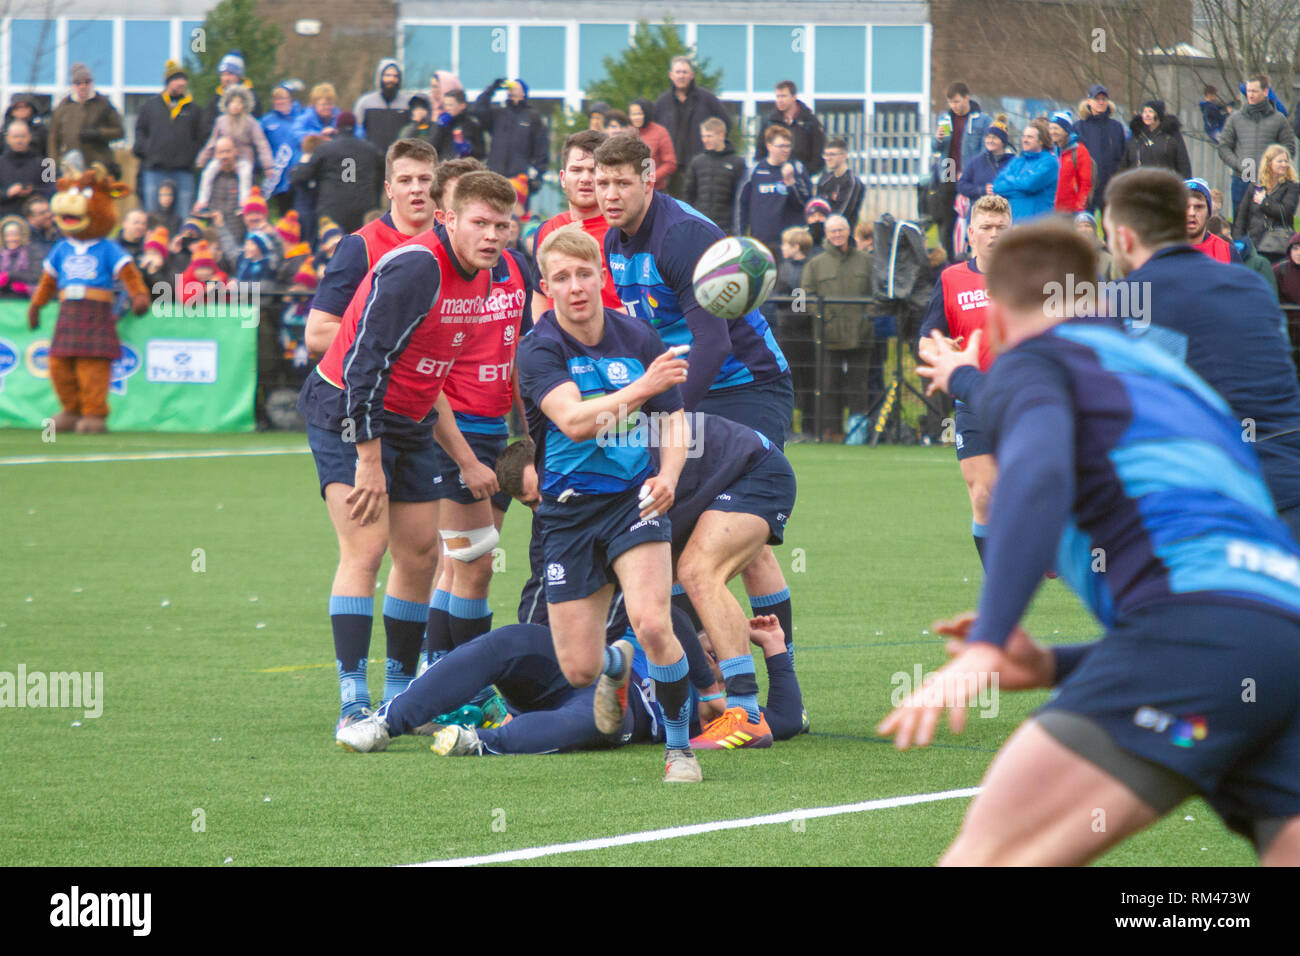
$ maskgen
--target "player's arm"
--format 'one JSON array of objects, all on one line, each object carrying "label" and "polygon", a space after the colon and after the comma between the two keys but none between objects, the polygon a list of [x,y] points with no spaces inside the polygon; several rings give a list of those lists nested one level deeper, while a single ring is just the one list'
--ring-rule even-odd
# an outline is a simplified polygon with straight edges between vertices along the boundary
[{"label": "player's arm", "polygon": [[345,394],[346,417],[351,423],[358,444],[380,437],[383,431],[384,400],[389,383],[391,369],[409,343],[412,335],[429,311],[429,303],[437,297],[440,277],[436,259],[424,246],[412,246],[401,254],[382,260],[375,268],[356,336],[342,362],[342,384]]},{"label": "player's arm", "polygon": [[478,501],[499,491],[499,486],[494,470],[479,461],[458,427],[446,393],[442,391],[435,402],[434,407],[437,413],[437,420],[432,428],[435,440],[457,465],[466,487]]},{"label": "player's arm", "polygon": [[341,317],[368,271],[368,265],[364,240],[355,235],[350,235],[341,240],[327,266],[317,291],[313,298],[304,333],[304,341],[312,355],[320,355],[327,351],[335,336],[341,323]]},{"label": "player's arm", "polygon": [[931,332],[938,330],[946,338],[951,336],[944,303],[942,278],[936,280],[933,288],[932,295],[923,320],[918,340],[923,341],[930,338]]},{"label": "player's arm", "polygon": [[674,227],[666,233],[662,253],[657,257],[660,273],[676,294],[679,306],[692,336],[689,374],[681,389],[683,401],[687,409],[693,410],[706,395],[727,358],[733,352],[727,321],[707,311],[696,302],[694,290],[694,269],[703,255],[721,236],[703,222],[691,220]]},{"label": "player's arm", "polygon": [[642,376],[618,391],[584,401],[577,385],[571,378],[557,384],[542,395],[539,405],[543,412],[567,437],[576,442],[591,440],[606,432],[653,397],[684,382],[687,376],[687,362],[668,350],[659,355]]}]

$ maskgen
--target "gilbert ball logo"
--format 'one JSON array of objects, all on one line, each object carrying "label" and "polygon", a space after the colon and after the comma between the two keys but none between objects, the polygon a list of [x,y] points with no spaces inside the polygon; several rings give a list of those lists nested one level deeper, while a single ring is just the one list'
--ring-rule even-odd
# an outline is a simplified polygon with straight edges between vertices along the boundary
[{"label": "gilbert ball logo", "polygon": [[619,386],[626,385],[629,380],[629,373],[626,365],[619,361],[609,362],[607,369],[607,374],[611,385]]}]

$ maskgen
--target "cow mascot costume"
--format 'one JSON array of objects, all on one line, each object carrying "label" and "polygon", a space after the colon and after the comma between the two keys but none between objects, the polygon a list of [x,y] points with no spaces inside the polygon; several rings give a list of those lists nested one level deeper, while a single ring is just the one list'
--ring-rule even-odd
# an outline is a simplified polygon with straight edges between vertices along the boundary
[{"label": "cow mascot costume", "polygon": [[114,311],[117,281],[124,286],[136,316],[145,313],[150,303],[143,277],[127,252],[108,236],[118,224],[113,200],[129,193],[128,187],[111,179],[102,164],[94,163],[89,171],[67,171],[59,181],[50,208],[64,237],[44,259],[42,278],[32,297],[28,311],[29,327],[38,328],[40,308],[58,294],[60,305],[50,349],[49,374],[62,407],[54,419],[56,432],[105,433],[111,368],[120,351]]}]

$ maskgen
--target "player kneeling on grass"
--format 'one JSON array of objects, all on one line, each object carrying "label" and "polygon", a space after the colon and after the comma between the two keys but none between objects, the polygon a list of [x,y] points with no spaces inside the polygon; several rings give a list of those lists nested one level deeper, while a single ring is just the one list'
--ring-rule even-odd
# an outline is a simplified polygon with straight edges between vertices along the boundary
[{"label": "player kneeling on grass", "polygon": [[[539,250],[542,292],[554,299],[555,309],[544,314],[518,348],[517,368],[531,435],[536,445],[542,501],[537,512],[543,537],[548,613],[557,656],[566,678],[577,688],[601,680],[595,698],[595,720],[602,733],[613,733],[621,725],[632,662],[625,646],[605,647],[604,621],[616,580],[622,585],[629,621],[649,660],[649,670],[667,720],[667,782],[699,782],[700,766],[689,746],[688,666],[680,644],[672,632],[670,613],[671,565],[669,511],[689,440],[678,385],[686,380],[687,362],[665,348],[653,328],[603,307],[600,294],[604,278],[601,250],[587,233],[564,228],[549,236]],[[662,417],[659,468],[655,472],[647,448],[619,434],[598,440],[605,417],[625,417],[641,408]]]},{"label": "player kneeling on grass", "polygon": [[[993,762],[956,839],[940,862],[969,865],[1083,864],[1159,819],[1192,794],[1201,793],[1232,828],[1252,839],[1264,863],[1300,865],[1300,556],[1300,550],[1275,512],[1256,457],[1222,397],[1164,351],[1126,336],[1116,320],[1077,318],[1059,292],[1071,279],[1097,275],[1094,246],[1063,224],[1045,223],[1011,229],[993,251],[987,276],[989,341],[998,356],[986,377],[974,369],[979,335],[959,354],[937,336],[925,346],[923,376],[970,404],[993,435],[999,475],[978,616],[942,627],[965,642],[959,654],[879,725],[901,748],[929,743],[945,706],[954,730],[962,729],[971,686],[994,674],[1007,690],[1057,685],[1056,695],[1010,738]],[[1098,643],[1045,648],[1034,642],[1017,624],[1054,555],[1058,571],[1107,629]]]}]

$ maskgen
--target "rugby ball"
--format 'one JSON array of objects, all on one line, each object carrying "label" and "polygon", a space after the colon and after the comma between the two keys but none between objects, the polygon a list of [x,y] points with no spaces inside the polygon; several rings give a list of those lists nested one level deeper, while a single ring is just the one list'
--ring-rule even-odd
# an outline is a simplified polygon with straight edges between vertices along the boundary
[{"label": "rugby ball", "polygon": [[711,313],[727,320],[739,318],[754,310],[766,300],[774,287],[777,272],[773,256],[763,243],[748,237],[726,237],[707,249],[696,266],[693,277],[694,294],[699,305]]}]

